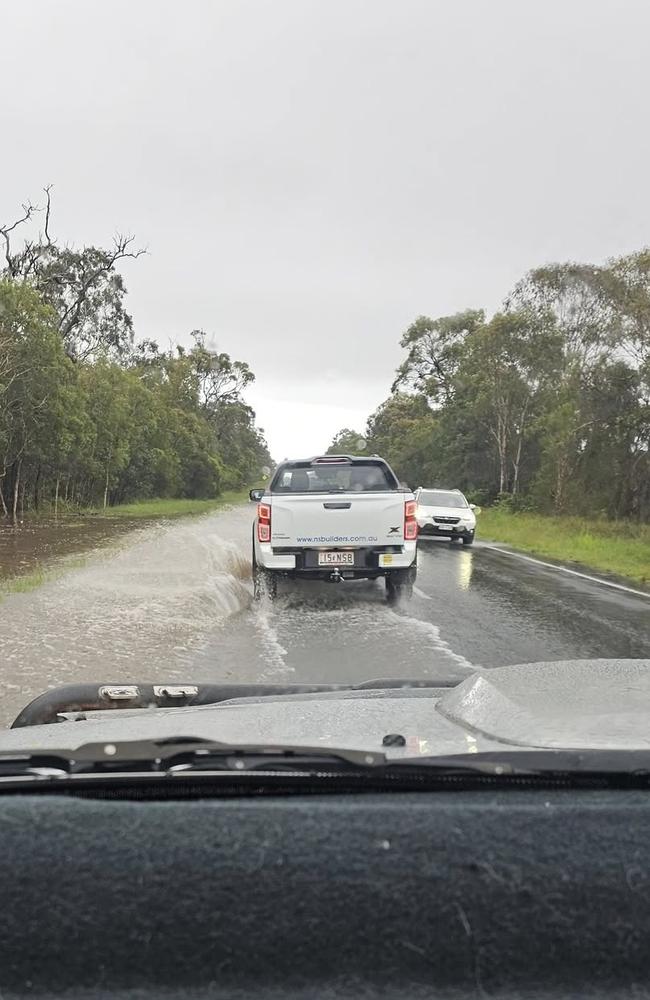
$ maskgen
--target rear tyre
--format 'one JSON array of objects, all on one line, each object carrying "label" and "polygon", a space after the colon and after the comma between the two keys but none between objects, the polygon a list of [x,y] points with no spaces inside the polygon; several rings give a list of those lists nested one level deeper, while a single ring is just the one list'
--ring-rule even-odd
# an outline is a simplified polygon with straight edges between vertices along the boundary
[{"label": "rear tyre", "polygon": [[277,579],[274,573],[264,569],[257,564],[255,553],[255,546],[253,541],[252,552],[252,563],[253,595],[255,601],[260,601],[264,596],[268,596],[272,600],[276,598],[277,594]]},{"label": "rear tyre", "polygon": [[255,565],[253,571],[254,601],[260,601],[265,596],[273,600],[277,597],[277,579],[274,573]]},{"label": "rear tyre", "polygon": [[263,570],[264,576],[264,586],[266,594],[271,600],[275,600],[277,596],[277,578],[276,574],[267,570]]},{"label": "rear tyre", "polygon": [[264,595],[264,589],[261,571],[258,567],[254,565],[252,574],[253,578],[253,595],[255,601],[260,601]]},{"label": "rear tyre", "polygon": [[456,535],[452,535],[449,540],[452,544],[458,541],[458,537],[460,537]]},{"label": "rear tyre", "polygon": [[413,582],[415,578],[415,573],[408,571],[404,573],[394,574],[390,574],[386,576],[386,596],[389,604],[395,604],[399,602],[402,597],[410,598],[413,594]]},{"label": "rear tyre", "polygon": [[253,591],[253,596],[255,601],[261,600],[264,591],[261,571],[256,561],[254,545],[253,544],[252,557],[252,569]]}]

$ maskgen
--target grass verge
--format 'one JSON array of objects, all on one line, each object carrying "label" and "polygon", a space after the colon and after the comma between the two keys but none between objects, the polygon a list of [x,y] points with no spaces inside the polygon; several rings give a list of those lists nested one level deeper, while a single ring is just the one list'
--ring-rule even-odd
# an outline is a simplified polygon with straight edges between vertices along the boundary
[{"label": "grass verge", "polygon": [[248,490],[240,491],[226,491],[216,498],[202,500],[182,499],[156,499],[118,505],[104,509],[100,507],[78,512],[109,517],[142,518],[166,518],[207,513],[228,504],[243,502],[248,499]]},{"label": "grass verge", "polygon": [[81,555],[62,559],[47,566],[39,566],[28,572],[0,579],[0,600],[10,594],[23,593],[30,593],[49,581],[55,580],[74,569],[82,568],[86,562],[86,557]]},{"label": "grass verge", "polygon": [[46,582],[48,578],[47,571],[40,568],[25,574],[9,577],[0,581],[0,596],[10,593],[27,593],[36,589]]},{"label": "grass verge", "polygon": [[521,551],[565,562],[575,562],[597,571],[617,575],[639,583],[650,584],[650,525],[562,516],[554,517],[528,513],[512,513],[496,508],[483,509],[477,520],[477,536],[487,541],[503,542]]}]

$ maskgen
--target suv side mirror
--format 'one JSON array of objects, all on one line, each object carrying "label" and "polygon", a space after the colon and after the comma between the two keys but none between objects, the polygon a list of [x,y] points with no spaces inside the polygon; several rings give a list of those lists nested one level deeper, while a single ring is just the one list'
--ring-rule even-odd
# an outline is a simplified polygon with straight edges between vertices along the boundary
[{"label": "suv side mirror", "polygon": [[476,513],[476,514],[480,514],[481,512],[481,507],[474,504],[470,504],[470,509]]},{"label": "suv side mirror", "polygon": [[262,498],[264,494],[265,490],[263,489],[252,489],[249,494],[250,500],[255,502],[259,502]]}]

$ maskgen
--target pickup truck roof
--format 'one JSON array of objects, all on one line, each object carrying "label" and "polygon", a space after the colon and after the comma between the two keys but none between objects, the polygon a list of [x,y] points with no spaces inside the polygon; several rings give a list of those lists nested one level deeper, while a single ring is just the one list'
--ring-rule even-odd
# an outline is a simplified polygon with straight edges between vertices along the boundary
[{"label": "pickup truck roof", "polygon": [[439,493],[451,493],[461,495],[463,495],[461,490],[457,488],[433,487],[429,487],[417,486],[416,492],[422,491],[426,492]]},{"label": "pickup truck roof", "polygon": [[384,465],[388,464],[385,460],[376,455],[371,455],[359,456],[343,454],[327,454],[311,456],[307,458],[291,460],[285,460],[281,463],[283,466],[302,467],[324,464],[354,464],[358,463],[362,464],[377,463]]},{"label": "pickup truck roof", "polygon": [[268,491],[272,493],[278,490],[283,490],[282,483],[287,477],[287,473],[311,470],[323,470],[328,468],[349,469],[370,469],[381,470],[382,483],[376,483],[372,489],[382,488],[386,490],[398,490],[402,488],[395,474],[386,461],[378,456],[323,455],[316,455],[308,458],[284,461],[277,467],[272,478]]}]

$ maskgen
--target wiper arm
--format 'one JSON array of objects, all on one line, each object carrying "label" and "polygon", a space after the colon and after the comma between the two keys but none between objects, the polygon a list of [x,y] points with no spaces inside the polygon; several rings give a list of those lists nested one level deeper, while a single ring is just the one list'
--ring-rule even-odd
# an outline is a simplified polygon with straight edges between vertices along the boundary
[{"label": "wiper arm", "polygon": [[102,773],[127,773],[133,770],[170,773],[181,770],[212,768],[235,771],[295,768],[299,770],[319,770],[325,766],[348,770],[386,766],[385,754],[341,748],[298,746],[280,744],[232,744],[193,737],[179,737],[159,740],[89,743],[73,750],[57,749],[30,752],[0,753],[0,778],[22,775],[53,777]]},{"label": "wiper arm", "polygon": [[650,751],[566,750],[524,750],[407,757],[389,757],[382,752],[327,747],[281,744],[233,744],[193,737],[175,737],[159,740],[89,743],[74,750],[65,749],[0,754],[0,788],[21,778],[36,783],[99,777],[116,778],[134,776],[161,778],[210,772],[233,777],[252,772],[269,776],[292,774],[324,779],[338,775],[389,781],[399,787],[400,781],[469,778],[495,781],[521,778],[566,780],[585,777],[650,779]]},{"label": "wiper arm", "polygon": [[289,746],[247,747],[208,743],[193,754],[193,765],[203,762],[208,766],[222,760],[240,770],[266,769],[271,770],[289,768],[308,771],[327,765],[329,771],[334,764],[340,770],[361,772],[377,776],[383,774],[398,777],[406,774],[435,777],[473,776],[493,779],[525,777],[539,778],[598,777],[650,777],[650,750],[532,749],[408,757],[388,756],[382,752],[350,750],[345,748]]},{"label": "wiper arm", "polygon": [[74,750],[62,749],[13,754],[9,753],[0,754],[0,784],[5,777],[24,775],[49,779],[86,775],[144,773],[171,774],[194,771],[248,772],[253,771],[311,774],[353,773],[379,776],[393,774],[404,776],[415,773],[440,775],[513,773],[513,767],[482,759],[483,755],[466,754],[454,756],[403,758],[389,757],[383,752],[324,746],[307,746],[277,743],[271,744],[233,744],[194,737],[173,737],[159,740],[88,743]]}]

